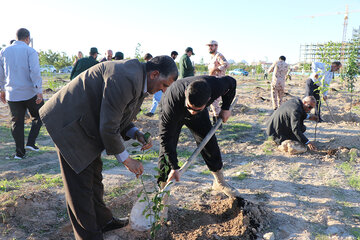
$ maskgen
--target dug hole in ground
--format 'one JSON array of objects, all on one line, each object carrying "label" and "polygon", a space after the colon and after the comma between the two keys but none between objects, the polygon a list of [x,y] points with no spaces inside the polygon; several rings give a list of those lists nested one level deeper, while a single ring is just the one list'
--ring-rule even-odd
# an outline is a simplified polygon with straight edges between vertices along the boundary
[{"label": "dug hole in ground", "polygon": [[[265,135],[265,122],[271,114],[270,85],[259,77],[237,77],[238,83],[237,93],[241,99],[234,110],[231,119],[216,134],[222,153],[226,180],[238,189],[247,204],[243,205],[211,190],[213,178],[200,156],[183,176],[181,182],[173,187],[170,199],[168,220],[157,234],[156,239],[263,239],[266,233],[276,239],[360,239],[360,171],[358,149],[360,149],[360,105],[358,84],[354,94],[352,114],[349,113],[350,99],[345,89],[336,79],[331,85],[328,102],[336,121],[332,124],[330,114],[325,106],[321,109],[326,122],[318,124],[316,144],[319,150],[296,155],[291,155],[280,151]],[[41,152],[31,153],[23,160],[12,160],[15,148],[10,131],[8,107],[0,102],[0,234],[0,239],[74,239],[66,210],[59,166],[53,143],[43,127],[37,142]],[[128,215],[142,187],[140,181],[137,179],[112,157],[103,155],[105,196],[106,203],[117,217],[123,217]],[[143,178],[147,184],[154,181],[155,170],[159,146],[157,114],[151,118],[147,117],[141,112],[136,123],[144,132],[149,131],[154,137],[154,151],[146,154],[143,160],[145,171]],[[185,127],[179,139],[178,152],[179,160],[183,162],[190,157],[196,146],[190,132]],[[149,232],[135,232],[129,226],[104,234],[104,239],[150,239]],[[298,76],[286,84],[286,94],[285,101],[294,96],[303,96],[306,78]],[[129,141],[127,150],[135,158],[141,158],[140,147],[132,147]],[[306,135],[313,141],[315,123],[306,121],[307,129]],[[151,105],[151,96],[142,105],[145,114]],[[49,90],[45,98],[49,98],[54,93]]]}]

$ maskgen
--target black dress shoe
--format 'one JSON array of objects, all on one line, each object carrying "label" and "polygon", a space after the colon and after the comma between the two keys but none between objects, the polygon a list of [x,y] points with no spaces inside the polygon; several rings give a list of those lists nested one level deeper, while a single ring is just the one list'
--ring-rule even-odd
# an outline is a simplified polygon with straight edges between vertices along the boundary
[{"label": "black dress shoe", "polygon": [[105,232],[107,232],[116,229],[124,227],[129,224],[129,219],[128,217],[124,218],[117,218],[113,217],[111,221],[105,226],[102,229],[103,234]]}]

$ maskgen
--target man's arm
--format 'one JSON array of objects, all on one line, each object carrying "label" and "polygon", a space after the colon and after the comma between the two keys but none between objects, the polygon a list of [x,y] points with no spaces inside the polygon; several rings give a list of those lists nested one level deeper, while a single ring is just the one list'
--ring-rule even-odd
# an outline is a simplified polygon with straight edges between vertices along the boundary
[{"label": "man's arm", "polygon": [[79,60],[77,61],[76,62],[72,69],[70,76],[70,80],[72,80],[74,77],[74,75],[76,71],[78,64]]},{"label": "man's arm", "polygon": [[4,103],[4,104],[6,103],[5,88],[5,78],[4,67],[2,57],[0,54],[0,101]]},{"label": "man's arm", "polygon": [[221,72],[222,71],[228,68],[229,66],[229,64],[225,57],[224,58],[223,54],[219,53],[218,58],[218,60],[220,64],[218,68]]},{"label": "man's arm", "polygon": [[300,121],[301,116],[300,113],[296,112],[293,114],[291,114],[290,118],[291,126],[293,134],[295,135],[299,142],[304,143],[302,144],[307,144],[309,141],[307,137],[306,137],[302,131],[302,127],[301,120]]},{"label": "man's arm", "polygon": [[277,63],[277,62],[278,61],[274,62],[268,70],[268,74],[269,73],[273,72],[275,67]]},{"label": "man's arm", "polygon": [[35,50],[31,49],[31,51],[29,55],[29,64],[30,78],[37,93],[37,97],[36,102],[37,104],[41,103],[43,99],[42,92],[42,79],[40,71],[39,59],[38,54]]},{"label": "man's arm", "polygon": [[163,96],[161,103],[161,110],[160,115],[159,130],[160,144],[163,149],[165,157],[169,162],[171,169],[176,170],[180,168],[178,165],[177,153],[176,148],[182,125],[183,118],[184,118],[183,112],[180,112],[181,109],[174,104],[175,99],[168,99],[167,96]]}]

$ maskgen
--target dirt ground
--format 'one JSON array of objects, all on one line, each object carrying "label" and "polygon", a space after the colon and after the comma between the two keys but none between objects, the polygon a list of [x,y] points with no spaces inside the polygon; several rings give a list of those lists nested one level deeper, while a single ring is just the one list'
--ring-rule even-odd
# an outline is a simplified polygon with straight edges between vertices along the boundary
[{"label": "dirt ground", "polygon": [[[183,176],[181,182],[173,185],[170,199],[169,218],[157,235],[157,239],[266,239],[272,234],[277,239],[360,239],[360,154],[360,114],[359,85],[354,94],[352,114],[349,113],[350,99],[343,85],[338,79],[332,83],[328,101],[330,107],[322,106],[324,122],[317,124],[316,143],[318,150],[298,155],[288,155],[279,151],[272,141],[268,141],[264,130],[266,121],[272,112],[269,83],[259,78],[245,77],[238,77],[238,88],[237,93],[240,97],[230,120],[216,133],[222,152],[226,179],[239,190],[247,204],[229,199],[222,194],[211,191],[212,177],[202,159],[198,158]],[[41,152],[31,153],[24,160],[13,160],[14,145],[10,132],[8,107],[0,102],[0,239],[73,239],[72,231],[66,211],[59,167],[53,144],[45,129],[41,131],[38,142]],[[140,182],[112,157],[103,155],[104,171],[105,201],[112,210],[115,216],[123,217],[128,215],[141,189]],[[136,125],[152,134],[154,142],[153,152],[148,153],[143,160],[145,171],[143,178],[144,182],[152,182],[156,173],[156,153],[158,149],[157,114],[151,118],[144,116],[151,103],[151,96],[144,103]],[[179,159],[184,162],[196,147],[190,132],[184,128],[179,141],[178,152]],[[149,239],[149,233],[135,232],[128,227],[104,234],[106,240],[125,239]],[[286,84],[286,100],[296,96],[303,97],[305,78],[297,77]],[[310,140],[315,141],[315,122],[306,121],[307,129],[306,134]],[[139,147],[134,147],[128,142],[128,151],[135,157],[140,158]],[[45,98],[49,98],[53,92],[49,91]],[[329,108],[333,115],[332,119]]]}]

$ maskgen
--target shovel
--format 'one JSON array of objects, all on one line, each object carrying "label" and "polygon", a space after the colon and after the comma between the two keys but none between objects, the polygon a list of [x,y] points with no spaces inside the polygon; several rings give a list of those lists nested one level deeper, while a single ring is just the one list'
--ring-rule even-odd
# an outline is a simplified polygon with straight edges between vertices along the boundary
[{"label": "shovel", "polygon": [[[132,229],[139,231],[146,231],[150,229],[153,221],[154,221],[151,214],[148,218],[145,217],[149,212],[144,213],[144,212],[148,205],[146,201],[140,201],[145,198],[142,194],[134,205],[131,211],[130,216],[130,224]],[[216,123],[198,146],[185,164],[181,168],[179,172],[180,178],[192,163],[197,156],[208,142],[222,123],[222,119],[218,119]],[[170,180],[161,191],[159,196],[164,196],[171,190],[171,186],[176,182]],[[229,109],[231,111],[236,103],[238,98],[236,95]],[[162,213],[163,216],[168,213]],[[151,209],[151,207],[148,208]]]}]

